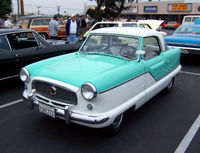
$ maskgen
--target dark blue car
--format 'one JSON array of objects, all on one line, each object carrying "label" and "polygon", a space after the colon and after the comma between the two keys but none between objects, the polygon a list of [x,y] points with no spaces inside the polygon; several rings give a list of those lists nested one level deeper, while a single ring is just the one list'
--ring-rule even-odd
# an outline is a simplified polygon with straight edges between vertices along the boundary
[{"label": "dark blue car", "polygon": [[200,24],[195,24],[191,25],[183,25],[177,28],[173,35],[169,36],[168,36],[165,38],[168,46],[181,48],[181,52],[184,53],[196,54],[200,54]]}]

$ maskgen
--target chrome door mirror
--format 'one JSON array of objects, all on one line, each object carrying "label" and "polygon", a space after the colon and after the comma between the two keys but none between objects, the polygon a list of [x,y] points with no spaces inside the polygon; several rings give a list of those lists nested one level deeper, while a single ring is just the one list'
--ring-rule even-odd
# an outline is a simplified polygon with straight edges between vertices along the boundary
[{"label": "chrome door mirror", "polygon": [[137,62],[139,63],[142,58],[143,58],[145,54],[145,50],[137,50],[136,53],[137,56],[138,54]]}]

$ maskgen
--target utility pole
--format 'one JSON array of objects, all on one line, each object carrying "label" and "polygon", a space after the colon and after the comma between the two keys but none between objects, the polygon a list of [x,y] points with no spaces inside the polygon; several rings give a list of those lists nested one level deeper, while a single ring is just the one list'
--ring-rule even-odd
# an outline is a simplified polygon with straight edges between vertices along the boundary
[{"label": "utility pole", "polygon": [[58,15],[59,13],[60,15],[60,7],[62,6],[57,6]]},{"label": "utility pole", "polygon": [[23,0],[20,0],[20,4],[21,12],[21,16],[24,16],[24,5]]},{"label": "utility pole", "polygon": [[41,6],[37,6],[38,12],[38,16],[40,14],[40,10]]},{"label": "utility pole", "polygon": [[17,5],[18,11],[18,15],[17,16],[19,20],[20,14],[20,2],[21,1],[17,0]]}]

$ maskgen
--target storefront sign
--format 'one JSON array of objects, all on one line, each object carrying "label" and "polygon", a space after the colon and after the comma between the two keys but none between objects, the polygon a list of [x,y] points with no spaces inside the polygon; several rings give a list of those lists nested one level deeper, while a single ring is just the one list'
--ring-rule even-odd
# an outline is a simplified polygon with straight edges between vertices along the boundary
[{"label": "storefront sign", "polygon": [[179,4],[175,3],[177,4],[168,4],[168,11],[171,12],[187,12],[192,11],[192,4],[190,3],[177,3]]},{"label": "storefront sign", "polygon": [[123,14],[136,13],[138,12],[138,7],[136,6],[132,6],[128,8],[123,10],[122,13]]},{"label": "storefront sign", "polygon": [[144,6],[144,12],[157,12],[157,6]]}]

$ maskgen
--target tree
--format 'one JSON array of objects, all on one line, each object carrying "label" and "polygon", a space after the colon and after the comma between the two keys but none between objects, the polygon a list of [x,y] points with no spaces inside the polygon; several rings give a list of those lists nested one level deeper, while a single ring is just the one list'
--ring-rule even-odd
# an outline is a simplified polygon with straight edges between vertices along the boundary
[{"label": "tree", "polygon": [[12,11],[12,4],[11,0],[1,0],[0,5],[0,17],[1,17],[6,14],[10,14]]},{"label": "tree", "polygon": [[[108,18],[106,19],[114,18],[119,16],[123,10],[131,6],[127,6],[125,7],[124,5],[126,0],[96,0],[97,6],[96,5],[95,9],[89,9],[87,10],[87,14],[101,22],[102,18]],[[136,0],[129,0],[129,2],[133,2]]]}]

